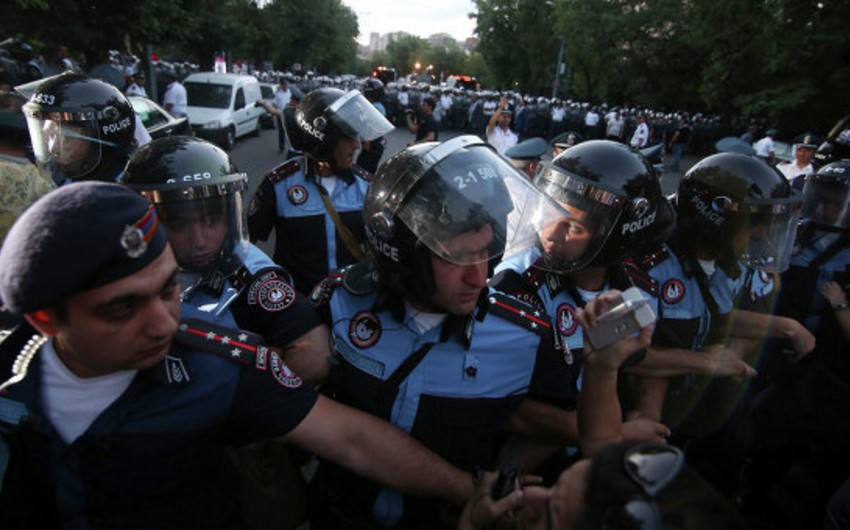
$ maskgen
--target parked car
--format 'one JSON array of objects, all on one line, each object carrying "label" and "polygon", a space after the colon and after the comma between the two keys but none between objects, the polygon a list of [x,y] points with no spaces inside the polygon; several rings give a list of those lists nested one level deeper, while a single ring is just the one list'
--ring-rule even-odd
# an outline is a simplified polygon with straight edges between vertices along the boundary
[{"label": "parked car", "polygon": [[192,135],[192,130],[188,118],[184,116],[179,118],[173,116],[155,102],[147,98],[139,96],[132,96],[128,98],[134,110],[141,120],[145,128],[153,139],[169,136],[178,135]]},{"label": "parked car", "polygon": [[[273,104],[276,85],[271,83],[261,82],[260,85],[262,99]],[[271,129],[275,128],[275,123],[274,116],[266,112],[260,116],[260,126],[266,129]]]},{"label": "parked car", "polygon": [[231,150],[236,139],[248,134],[258,135],[260,128],[260,117],[267,112],[255,104],[262,96],[259,82],[253,76],[247,75],[206,72],[189,75],[183,82],[187,92],[188,105],[187,114],[195,135],[217,143],[227,150]]},{"label": "parked car", "polygon": [[774,141],[774,151],[776,159],[778,163],[794,161],[795,159],[793,151],[793,147],[790,143],[778,141]]}]

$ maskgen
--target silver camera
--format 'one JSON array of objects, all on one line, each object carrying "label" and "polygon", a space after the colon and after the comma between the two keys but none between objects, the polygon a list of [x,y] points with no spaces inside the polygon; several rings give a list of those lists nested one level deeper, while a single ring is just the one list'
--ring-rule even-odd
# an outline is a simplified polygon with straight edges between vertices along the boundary
[{"label": "silver camera", "polygon": [[631,287],[621,293],[621,301],[597,318],[597,326],[590,328],[585,328],[584,331],[594,349],[602,349],[623,337],[627,337],[638,331],[643,327],[656,321],[656,314],[650,306],[648,301],[637,287]]}]

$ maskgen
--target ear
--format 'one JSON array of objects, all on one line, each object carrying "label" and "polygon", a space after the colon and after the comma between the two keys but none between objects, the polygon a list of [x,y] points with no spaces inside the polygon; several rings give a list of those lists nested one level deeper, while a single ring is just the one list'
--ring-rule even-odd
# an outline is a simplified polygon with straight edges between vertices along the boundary
[{"label": "ear", "polygon": [[24,314],[25,319],[35,328],[43,334],[49,336],[54,336],[59,332],[56,324],[57,320],[56,316],[53,310],[49,309],[44,309]]}]

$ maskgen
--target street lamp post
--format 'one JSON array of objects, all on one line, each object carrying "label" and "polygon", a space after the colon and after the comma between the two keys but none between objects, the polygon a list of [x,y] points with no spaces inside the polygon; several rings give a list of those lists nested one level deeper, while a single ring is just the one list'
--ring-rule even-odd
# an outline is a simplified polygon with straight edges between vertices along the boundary
[{"label": "street lamp post", "polygon": [[561,65],[563,60],[563,56],[565,40],[563,36],[559,36],[560,44],[558,57],[555,69],[554,81],[553,82],[552,99],[557,98],[557,92],[559,84],[559,80],[561,69]]}]

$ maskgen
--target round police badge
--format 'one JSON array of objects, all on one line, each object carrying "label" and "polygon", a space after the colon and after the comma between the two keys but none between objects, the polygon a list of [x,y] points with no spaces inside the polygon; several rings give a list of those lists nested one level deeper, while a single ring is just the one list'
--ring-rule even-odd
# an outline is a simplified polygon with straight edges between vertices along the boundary
[{"label": "round police badge", "polygon": [[128,257],[133,258],[137,258],[143,255],[147,248],[147,244],[144,239],[143,231],[134,225],[127,225],[122,233],[120,241],[121,246],[126,250]]},{"label": "round police badge", "polygon": [[663,301],[668,304],[676,304],[684,298],[686,290],[683,282],[678,279],[673,278],[666,281],[661,288],[661,296]]},{"label": "round police badge", "polygon": [[261,283],[257,291],[257,300],[260,306],[266,310],[271,312],[275,312],[283,310],[292,305],[296,297],[294,289],[287,283],[276,276]]},{"label": "round police badge", "polygon": [[277,352],[272,351],[270,358],[270,366],[272,374],[277,382],[284,387],[294,389],[300,387],[303,382],[298,376],[291,371]]},{"label": "round police badge", "polygon": [[291,203],[295,205],[300,205],[307,201],[309,195],[307,190],[304,186],[300,185],[294,185],[287,190],[287,196]]},{"label": "round police badge", "polygon": [[352,344],[359,348],[364,349],[370,347],[376,343],[381,335],[381,325],[380,321],[376,315],[369,311],[360,311],[354,316],[349,325],[348,334]]},{"label": "round police badge", "polygon": [[572,304],[564,303],[559,305],[556,311],[558,331],[564,336],[570,336],[574,334],[578,326],[578,322],[575,318],[575,308]]}]

